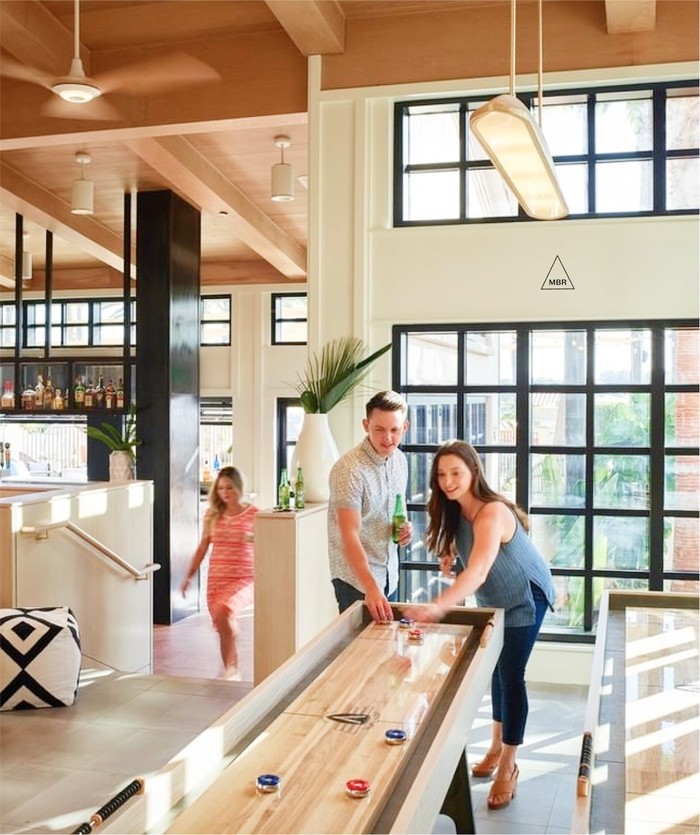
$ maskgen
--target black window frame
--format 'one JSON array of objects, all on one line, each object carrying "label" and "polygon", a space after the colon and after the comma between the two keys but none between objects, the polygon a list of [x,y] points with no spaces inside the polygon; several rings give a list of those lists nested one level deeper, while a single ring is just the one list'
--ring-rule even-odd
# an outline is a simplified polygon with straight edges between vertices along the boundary
[{"label": "black window frame", "polygon": [[[232,334],[232,299],[230,294],[204,294],[200,296],[200,347],[224,347],[231,346]],[[221,300],[225,299],[228,304],[228,317],[213,319],[204,319],[204,302],[213,299]],[[206,342],[203,338],[203,326],[206,324],[219,324],[228,327],[228,340],[223,342]]]},{"label": "black window frame", "polygon": [[[525,222],[533,221],[517,203],[517,215],[471,218],[467,216],[466,176],[469,170],[494,168],[489,159],[471,161],[467,159],[467,133],[470,113],[492,97],[481,95],[470,95],[395,101],[394,109],[393,214],[393,227],[400,227]],[[603,212],[591,211],[569,215],[563,219],[582,219],[698,215],[700,208],[666,210],[666,163],[669,159],[699,157],[699,148],[677,149],[670,150],[665,146],[666,90],[700,87],[699,79],[686,79],[677,81],[591,87],[553,89],[543,93],[543,108],[548,98],[586,96],[588,103],[588,144],[586,153],[577,155],[553,155],[555,164],[584,163],[588,169],[588,206],[595,205],[595,167],[598,162],[637,159],[651,159],[653,166],[653,207],[652,211]],[[653,119],[652,147],[650,151],[610,153],[595,153],[595,97],[615,93],[634,92],[650,91],[652,95]],[[459,104],[460,146],[459,162],[404,165],[404,114],[411,108],[446,104]],[[409,220],[403,218],[404,190],[404,175],[412,171],[434,171],[459,169],[460,189],[460,209],[458,218],[419,220]],[[536,109],[538,97],[537,91],[519,91],[516,95],[532,112]]]},{"label": "black window frame", "polygon": [[[664,378],[665,333],[675,329],[699,329],[698,319],[672,319],[667,320],[644,320],[478,323],[459,323],[432,325],[394,325],[392,331],[392,387],[405,397],[423,394],[456,395],[455,417],[458,437],[466,439],[465,408],[467,394],[483,392],[514,393],[517,400],[515,440],[513,444],[473,444],[477,452],[514,454],[516,464],[516,501],[531,516],[583,516],[588,530],[583,568],[552,567],[553,576],[582,577],[584,586],[583,630],[542,629],[542,640],[564,642],[589,643],[595,640],[594,578],[648,579],[648,591],[664,591],[664,582],[676,580],[698,582],[697,573],[665,570],[663,544],[665,519],[700,518],[700,510],[664,508],[665,458],[676,455],[700,457],[700,448],[666,445],[664,432],[665,398],[667,393],[699,391],[696,384],[666,382]],[[641,385],[596,383],[593,379],[593,337],[598,331],[640,329],[651,331],[652,363],[650,382]],[[648,391],[650,395],[650,437],[648,446],[608,448],[595,443],[593,413],[594,395],[608,391]],[[544,385],[530,382],[530,339],[533,331],[587,331],[589,345],[585,385]],[[593,506],[592,458],[599,454],[645,455],[649,458],[650,485],[648,509],[630,509]],[[585,443],[581,445],[538,446],[530,442],[530,397],[534,392],[585,393],[588,412]],[[530,456],[541,452],[569,455],[579,453],[586,456],[586,501],[584,507],[530,505]],[[607,517],[649,518],[649,564],[647,569],[594,568],[592,529],[594,518]],[[500,332],[514,332],[517,336],[517,368],[514,383],[507,385],[472,385],[465,381],[464,361],[468,333]],[[411,333],[457,333],[457,383],[453,385],[409,385],[405,383],[406,359],[405,341]],[[400,594],[406,586],[406,571],[439,571],[438,561],[411,560],[411,547],[400,551]],[[403,453],[435,453],[438,443],[407,443],[404,438]],[[412,515],[426,512],[426,504],[409,495],[408,511]],[[420,457],[417,466],[425,478],[429,455]]]},{"label": "black window frame", "polygon": [[[308,344],[308,294],[305,292],[286,292],[282,293],[273,293],[271,297],[271,344],[276,346],[281,345],[304,345]],[[286,318],[280,316],[279,305],[280,300],[289,298],[307,298],[307,314],[305,318],[298,317]],[[307,329],[307,338],[303,341],[297,341],[283,340],[278,337],[278,329],[282,324],[293,323],[293,322],[306,323]]]}]

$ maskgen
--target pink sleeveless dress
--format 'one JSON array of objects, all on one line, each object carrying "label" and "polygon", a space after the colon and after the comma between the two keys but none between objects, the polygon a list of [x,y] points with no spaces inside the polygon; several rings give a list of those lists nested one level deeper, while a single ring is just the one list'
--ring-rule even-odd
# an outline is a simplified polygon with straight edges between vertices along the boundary
[{"label": "pink sleeveless dress", "polygon": [[241,542],[239,537],[243,534],[252,535],[254,531],[254,518],[259,509],[253,505],[249,505],[244,511],[235,516],[221,515],[212,528],[210,558],[207,585],[207,605],[215,629],[217,615],[225,607],[231,616],[237,616],[242,610],[253,602],[254,560],[254,549],[253,542]]}]

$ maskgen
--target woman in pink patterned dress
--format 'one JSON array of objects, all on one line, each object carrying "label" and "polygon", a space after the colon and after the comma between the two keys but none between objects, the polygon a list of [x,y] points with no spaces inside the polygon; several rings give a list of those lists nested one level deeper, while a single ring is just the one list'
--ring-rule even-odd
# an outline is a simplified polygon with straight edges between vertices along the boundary
[{"label": "woman in pink patterned dress", "polygon": [[242,476],[235,467],[227,466],[221,469],[209,493],[209,508],[205,515],[202,538],[192,560],[186,577],[180,588],[185,596],[191,580],[207,553],[211,550],[207,584],[207,602],[213,625],[219,634],[220,650],[227,679],[238,679],[237,617],[243,609],[253,602],[254,561],[253,543],[254,539],[254,518],[259,508],[243,500],[245,490]]}]

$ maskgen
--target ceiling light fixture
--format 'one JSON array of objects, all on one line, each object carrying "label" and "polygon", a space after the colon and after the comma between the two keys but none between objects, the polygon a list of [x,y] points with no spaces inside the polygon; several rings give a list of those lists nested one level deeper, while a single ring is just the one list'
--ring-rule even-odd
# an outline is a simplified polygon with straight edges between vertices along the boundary
[{"label": "ceiling light fixture", "polygon": [[101,90],[91,82],[86,76],[80,55],[79,16],[79,0],[74,0],[74,52],[69,73],[65,78],[52,86],[52,91],[68,102],[81,104],[89,102],[101,95]]},{"label": "ceiling light fixture", "polygon": [[32,255],[28,248],[28,241],[29,233],[25,230],[23,234],[22,269],[22,279],[27,280],[32,278]]},{"label": "ceiling light fixture", "polygon": [[92,161],[89,154],[82,152],[78,152],[75,156],[75,160],[81,167],[81,174],[79,179],[73,181],[71,209],[72,213],[82,215],[92,215],[94,210],[94,182],[90,180],[85,179],[85,173],[84,166]]},{"label": "ceiling light fixture", "polygon": [[294,177],[293,166],[284,160],[284,149],[291,146],[291,141],[288,135],[279,135],[274,138],[274,143],[276,147],[280,148],[281,156],[281,162],[273,165],[271,171],[271,200],[278,202],[286,202],[294,200]]},{"label": "ceiling light fixture", "polygon": [[542,102],[542,0],[538,0],[539,28],[538,105],[538,122],[535,121],[530,111],[515,95],[516,0],[511,0],[510,91],[491,100],[474,112],[470,120],[470,128],[526,213],[533,218],[544,220],[560,219],[567,216],[569,211],[557,179],[553,161],[541,128],[543,107]]}]

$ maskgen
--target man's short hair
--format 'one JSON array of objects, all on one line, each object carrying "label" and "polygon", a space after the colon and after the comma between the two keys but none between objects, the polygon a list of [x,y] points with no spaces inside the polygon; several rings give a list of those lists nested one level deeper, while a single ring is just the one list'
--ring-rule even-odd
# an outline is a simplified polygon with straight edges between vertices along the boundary
[{"label": "man's short hair", "polygon": [[383,411],[402,411],[405,417],[407,413],[407,404],[405,400],[401,395],[394,391],[383,391],[375,394],[366,404],[366,416],[368,420],[373,412],[376,408]]}]

